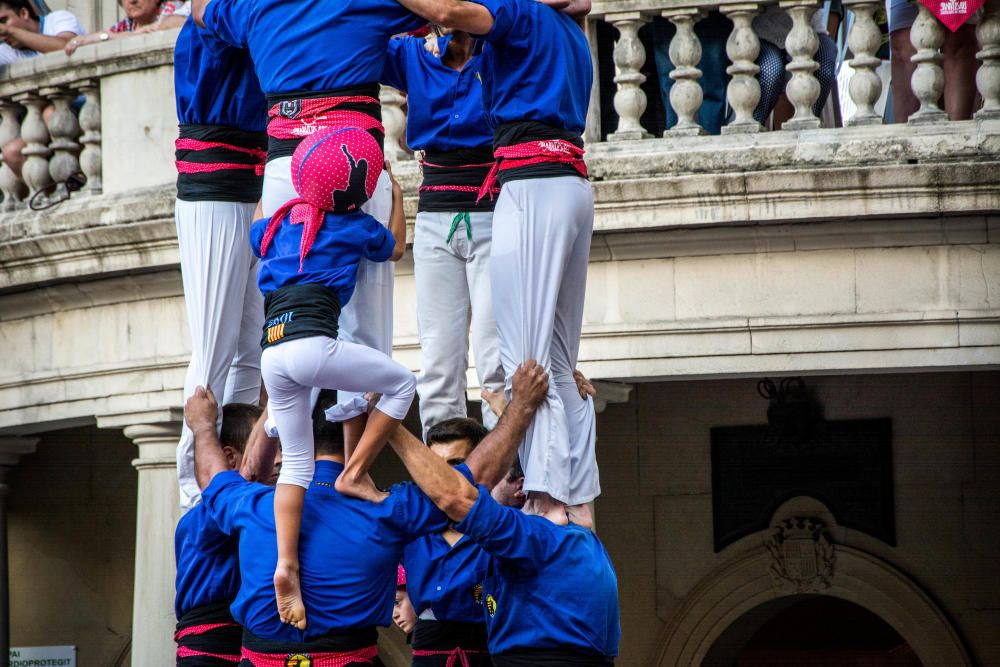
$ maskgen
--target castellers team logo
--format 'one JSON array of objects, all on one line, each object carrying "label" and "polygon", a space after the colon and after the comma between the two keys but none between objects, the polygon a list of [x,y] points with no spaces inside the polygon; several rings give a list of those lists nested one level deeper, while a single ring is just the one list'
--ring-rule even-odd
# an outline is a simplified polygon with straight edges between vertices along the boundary
[{"label": "castellers team logo", "polygon": [[472,592],[474,600],[476,604],[482,604],[483,593],[483,589],[482,584],[478,583],[474,585]]},{"label": "castellers team logo", "polygon": [[286,667],[312,667],[312,658],[307,654],[289,654],[286,659]]},{"label": "castellers team logo", "polygon": [[280,102],[279,111],[281,115],[287,118],[292,119],[296,118],[302,110],[302,101],[298,99],[293,100],[287,100]]},{"label": "castellers team logo", "polygon": [[497,609],[497,604],[495,600],[492,595],[488,595],[486,599],[486,608],[492,618],[495,614]]}]

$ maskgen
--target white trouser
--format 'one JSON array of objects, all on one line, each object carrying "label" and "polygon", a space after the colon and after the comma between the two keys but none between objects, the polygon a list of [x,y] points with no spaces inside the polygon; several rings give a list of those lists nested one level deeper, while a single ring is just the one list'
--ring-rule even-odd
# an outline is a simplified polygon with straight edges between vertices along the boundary
[{"label": "white trouser", "polygon": [[[342,309],[339,320],[338,339],[368,346],[392,357],[394,262],[372,262],[363,258],[359,264],[355,290],[351,299]],[[267,218],[286,202],[297,197],[291,178],[291,157],[270,160],[265,167],[262,200],[263,215]],[[392,206],[392,188],[388,173],[382,170],[373,197],[361,208],[387,227]],[[365,402],[362,395],[342,390],[338,395],[338,405],[331,409],[331,414],[336,414],[339,420],[345,420],[362,413]]]},{"label": "white trouser", "polygon": [[[209,387],[220,401],[220,406],[230,402],[258,404],[260,387],[260,340],[264,316],[263,299],[256,285],[257,263],[248,243],[249,229],[256,204],[211,201],[191,202],[176,200],[175,215],[185,301],[192,343],[192,354],[185,381],[184,400],[191,396],[198,385]],[[194,473],[193,436],[185,422],[177,450],[177,462],[181,507],[186,510],[194,506],[200,500],[200,490]]]},{"label": "white trouser", "polygon": [[261,370],[268,393],[268,411],[280,434],[282,449],[282,463],[278,483],[308,487],[314,472],[314,445],[311,415],[314,403],[313,388],[344,390],[360,393],[377,391],[382,395],[376,407],[390,417],[401,420],[406,416],[414,395],[416,381],[412,372],[382,353],[365,346],[321,336],[289,340],[266,348],[261,356]]},{"label": "white trouser", "polygon": [[[493,216],[491,212],[470,212],[471,241],[464,221],[460,222],[449,243],[448,237],[458,212],[418,212],[416,219],[413,253],[416,291],[416,305],[422,363],[417,385],[421,421],[425,436],[430,427],[446,419],[466,416],[466,397],[470,317],[473,350],[479,383],[482,388],[497,391],[504,387],[504,373],[501,364],[489,280],[489,263]],[[487,403],[482,401],[482,419],[487,428],[495,426],[497,418]]]},{"label": "white trouser", "polygon": [[549,373],[549,392],[530,425],[520,452],[525,474],[524,491],[543,491],[570,505],[591,502],[600,492],[595,450],[595,414],[592,399],[580,399],[573,376],[578,356],[594,210],[592,188],[587,180],[574,176],[551,178],[516,180],[504,184],[495,209],[491,263],[491,285],[507,391],[518,364],[528,359],[535,359]]}]

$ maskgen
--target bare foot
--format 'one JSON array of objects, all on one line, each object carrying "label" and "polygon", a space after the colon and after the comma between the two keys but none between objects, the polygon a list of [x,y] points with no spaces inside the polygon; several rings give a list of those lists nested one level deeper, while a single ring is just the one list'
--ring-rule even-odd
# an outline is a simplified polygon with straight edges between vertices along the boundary
[{"label": "bare foot", "polygon": [[577,525],[593,530],[593,516],[589,502],[566,507],[566,513],[570,521]]},{"label": "bare foot", "polygon": [[482,400],[486,401],[492,411],[497,417],[501,416],[508,403],[505,394],[503,390],[493,391],[486,389],[482,389],[481,394]]},{"label": "bare foot", "polygon": [[300,630],[305,629],[307,624],[304,604],[302,600],[297,564],[279,561],[276,568],[273,578],[279,617],[282,622],[293,626]]},{"label": "bare foot", "polygon": [[542,516],[559,525],[565,525],[569,523],[569,519],[567,515],[567,508],[565,504],[553,498],[548,493],[532,491],[528,493],[528,499],[525,504],[523,511],[528,514],[533,514]]},{"label": "bare foot", "polygon": [[387,493],[379,490],[371,479],[370,475],[366,474],[360,479],[351,479],[348,475],[348,471],[344,470],[338,477],[335,483],[335,488],[341,494],[366,500],[378,503],[385,499],[388,495]]}]

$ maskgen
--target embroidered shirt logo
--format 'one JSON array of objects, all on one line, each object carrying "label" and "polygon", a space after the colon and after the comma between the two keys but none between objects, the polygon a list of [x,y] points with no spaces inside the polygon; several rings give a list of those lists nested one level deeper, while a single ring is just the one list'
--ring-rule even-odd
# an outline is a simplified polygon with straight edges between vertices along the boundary
[{"label": "embroidered shirt logo", "polygon": [[282,116],[291,119],[295,119],[301,111],[302,107],[302,101],[298,99],[293,100],[285,100],[280,103],[279,111]]},{"label": "embroidered shirt logo", "polygon": [[307,654],[289,654],[286,659],[286,667],[312,667],[312,658]]},{"label": "embroidered shirt logo", "polygon": [[476,604],[482,604],[483,598],[483,589],[482,584],[478,583],[474,585],[472,592],[474,600]]},{"label": "embroidered shirt logo", "polygon": [[486,608],[491,617],[493,617],[497,610],[497,604],[495,600],[491,594],[486,597]]},{"label": "embroidered shirt logo", "polygon": [[273,343],[283,338],[285,334],[285,325],[293,321],[294,311],[290,311],[281,314],[280,316],[273,318],[266,323],[266,337],[268,343]]}]

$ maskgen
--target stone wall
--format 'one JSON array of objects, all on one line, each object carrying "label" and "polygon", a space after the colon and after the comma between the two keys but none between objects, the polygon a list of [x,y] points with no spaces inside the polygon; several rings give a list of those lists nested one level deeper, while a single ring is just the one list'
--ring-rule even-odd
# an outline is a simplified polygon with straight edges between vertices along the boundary
[{"label": "stone wall", "polygon": [[10,475],[12,490],[9,515],[11,646],[77,645],[78,664],[111,667],[128,664],[127,656],[132,634],[132,604],[136,502],[136,474],[130,463],[135,453],[134,445],[117,431],[83,427],[49,432],[42,435],[35,454],[25,456]]}]

